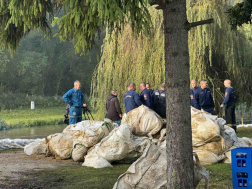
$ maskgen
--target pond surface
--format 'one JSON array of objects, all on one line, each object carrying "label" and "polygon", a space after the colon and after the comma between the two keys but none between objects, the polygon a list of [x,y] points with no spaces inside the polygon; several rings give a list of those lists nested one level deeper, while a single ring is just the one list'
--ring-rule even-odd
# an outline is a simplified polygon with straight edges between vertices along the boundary
[{"label": "pond surface", "polygon": [[60,133],[68,126],[65,124],[61,124],[63,125],[52,125],[38,126],[22,128],[7,130],[0,131],[0,139],[8,138],[13,139],[19,138],[24,139],[31,139],[40,138],[44,138],[49,135],[56,133]]}]

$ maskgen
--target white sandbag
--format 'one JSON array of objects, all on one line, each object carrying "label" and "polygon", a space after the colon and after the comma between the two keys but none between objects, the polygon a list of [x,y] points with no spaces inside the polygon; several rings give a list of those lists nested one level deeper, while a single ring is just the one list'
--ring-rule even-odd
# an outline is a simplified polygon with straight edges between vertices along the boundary
[{"label": "white sandbag", "polygon": [[23,148],[27,145],[37,140],[38,139],[12,139],[6,138],[8,139],[1,139],[0,142],[0,150],[15,149]]},{"label": "white sandbag", "polygon": [[155,112],[147,107],[143,105],[127,113],[127,115],[124,115],[122,120],[122,124],[127,123],[129,126],[130,124],[132,134],[139,136],[147,136],[151,138],[152,138],[152,135],[154,135],[158,132],[159,132],[163,125],[163,121],[161,117]]},{"label": "white sandbag", "polygon": [[100,156],[94,153],[92,153],[85,157],[85,160],[83,164],[81,165],[83,166],[97,168],[99,168],[112,167],[112,166],[107,160]]},{"label": "white sandbag", "polygon": [[239,139],[244,141],[242,142],[244,142],[250,147],[252,147],[252,140],[251,139],[246,137],[243,137]]},{"label": "white sandbag", "polygon": [[204,145],[207,140],[217,135],[220,135],[220,129],[217,122],[217,117],[212,115],[200,112],[194,111],[193,112],[193,107],[191,113],[192,113],[191,117],[192,135],[192,140],[193,146],[199,146]]},{"label": "white sandbag", "polygon": [[38,154],[46,154],[46,145],[45,138],[43,139],[39,139],[34,142],[31,143],[25,146],[24,149],[25,154],[29,155]]},{"label": "white sandbag", "polygon": [[84,160],[84,156],[87,154],[88,148],[79,141],[74,141],[73,144],[74,144],[70,154],[71,158],[75,161],[80,162]]},{"label": "white sandbag", "polygon": [[198,156],[199,160],[202,165],[210,165],[216,163],[217,163],[225,158],[225,155],[224,154],[220,155],[215,154],[211,152],[204,150],[195,150],[194,153],[196,153]]},{"label": "white sandbag", "polygon": [[60,133],[55,133],[57,134],[50,135],[47,137],[46,138],[47,151],[47,155],[54,155],[56,159],[70,159],[70,153],[73,146],[73,139],[71,135]]},{"label": "white sandbag", "polygon": [[103,138],[107,136],[114,128],[113,124],[109,123],[110,122],[98,121],[93,121],[85,120],[87,121],[83,121],[76,124],[70,125],[66,128],[63,131],[64,134],[67,134],[72,136],[74,140],[82,141],[80,142],[87,147],[91,147],[98,143]]},{"label": "white sandbag", "polygon": [[201,146],[195,147],[193,147],[193,149],[194,151],[199,150],[206,150],[215,154],[221,155],[223,152],[225,148],[225,143],[223,137],[219,135],[217,135],[213,137],[204,142],[205,144]]},{"label": "white sandbag", "polygon": [[225,150],[227,150],[231,148],[238,140],[237,136],[233,128],[230,127],[226,125],[224,125],[223,128],[223,130],[221,130],[221,134],[224,139],[225,143]]},{"label": "white sandbag", "polygon": [[237,137],[238,141],[234,143],[234,146],[239,147],[249,147],[249,145],[241,138]]},{"label": "white sandbag", "polygon": [[130,164],[136,161],[143,153],[145,149],[148,145],[149,143],[150,145],[151,141],[148,137],[134,137],[134,150],[129,153],[126,157],[121,160],[115,162],[122,164]]},{"label": "white sandbag", "polygon": [[93,149],[89,151],[85,158],[85,161],[83,165],[90,164],[90,163],[86,161],[96,161],[91,158],[94,157],[98,156],[103,158],[110,162],[121,160],[127,156],[130,152],[134,150],[134,143],[133,136],[130,131],[128,124],[124,124],[117,128],[116,128],[106,137],[99,143],[95,145]]},{"label": "white sandbag", "polygon": [[227,151],[225,152],[225,156],[226,156],[224,160],[224,163],[232,163],[231,152],[232,149],[238,148],[239,147],[234,146],[232,147]]},{"label": "white sandbag", "polygon": [[[124,189],[133,188],[137,189],[150,188],[166,188],[167,181],[166,177],[167,173],[167,164],[165,150],[161,150],[158,146],[153,144],[149,144],[146,148],[143,154],[137,161],[132,164],[124,174],[120,175],[118,179],[113,188],[114,189]],[[195,171],[194,181],[195,187],[199,182],[203,176],[200,172],[205,172],[206,178],[208,174],[205,169],[203,168],[198,169],[197,165],[194,165]]]}]

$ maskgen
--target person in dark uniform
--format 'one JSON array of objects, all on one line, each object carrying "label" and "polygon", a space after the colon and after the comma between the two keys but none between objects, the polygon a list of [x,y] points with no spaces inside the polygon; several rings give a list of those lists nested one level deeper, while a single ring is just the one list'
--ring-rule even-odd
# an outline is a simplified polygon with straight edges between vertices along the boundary
[{"label": "person in dark uniform", "polygon": [[106,108],[107,112],[106,117],[107,118],[118,124],[119,127],[121,124],[122,113],[119,101],[117,97],[118,93],[117,90],[112,90],[111,93],[110,97],[109,95],[106,101]]},{"label": "person in dark uniform", "polygon": [[195,100],[195,108],[200,110],[202,109],[207,112],[213,114],[214,107],[214,103],[213,98],[211,94],[211,92],[209,88],[207,88],[207,82],[206,80],[202,80],[200,83],[200,87],[196,90],[194,94]]},{"label": "person in dark uniform", "polygon": [[144,105],[152,109],[152,102],[150,93],[146,87],[146,83],[145,82],[141,82],[140,85],[140,90],[142,91],[140,95],[140,99],[143,105]]},{"label": "person in dark uniform", "polygon": [[190,90],[190,97],[191,101],[190,105],[194,107],[195,107],[195,103],[194,100],[195,102],[194,95],[195,91],[198,89],[196,80],[194,79],[192,80],[191,81],[191,86],[192,88]]},{"label": "person in dark uniform", "polygon": [[151,87],[149,83],[146,83],[146,87],[150,93],[151,96],[153,93],[153,89],[152,91]]},{"label": "person in dark uniform", "polygon": [[70,111],[70,115],[69,124],[74,124],[82,121],[82,107],[86,107],[86,104],[84,104],[84,96],[80,89],[81,84],[78,80],[74,82],[74,88],[70,89],[67,93],[64,94],[62,98],[65,102],[71,106]]},{"label": "person in dark uniform", "polygon": [[165,83],[162,83],[161,88],[160,86],[160,90],[157,90],[153,91],[152,100],[153,106],[153,110],[163,118],[166,118],[166,105],[165,88],[166,88]]},{"label": "person in dark uniform", "polygon": [[136,108],[142,105],[142,103],[140,99],[139,95],[136,91],[135,93],[136,87],[135,83],[129,83],[127,86],[128,91],[127,92],[124,96],[124,101],[126,113],[127,113]]},{"label": "person in dark uniform", "polygon": [[231,85],[231,80],[227,79],[224,82],[224,86],[226,87],[225,96],[223,103],[222,102],[221,107],[224,107],[225,105],[225,117],[226,123],[227,125],[232,127],[235,131],[236,133],[236,125],[235,108],[235,91],[233,87]]}]

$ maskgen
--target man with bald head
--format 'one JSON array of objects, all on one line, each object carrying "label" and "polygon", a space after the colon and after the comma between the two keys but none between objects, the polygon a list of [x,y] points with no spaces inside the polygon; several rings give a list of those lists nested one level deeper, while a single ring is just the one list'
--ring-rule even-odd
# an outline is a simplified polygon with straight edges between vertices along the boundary
[{"label": "man with bald head", "polygon": [[124,96],[124,101],[126,113],[127,113],[132,110],[142,105],[142,103],[140,99],[139,95],[136,91],[135,93],[136,87],[135,83],[129,83],[127,86],[127,90],[128,90],[126,94]]},{"label": "man with bald head", "polygon": [[231,85],[231,80],[227,79],[224,82],[224,86],[226,87],[225,96],[224,100],[221,106],[221,107],[225,106],[225,117],[226,123],[229,127],[230,125],[236,132],[236,126],[235,109],[235,91],[233,87]]},{"label": "man with bald head", "polygon": [[191,101],[190,105],[194,107],[195,107],[195,103],[194,94],[196,90],[197,89],[198,89],[196,80],[194,79],[192,80],[191,81],[191,86],[192,88],[190,90],[190,95]]},{"label": "man with bald head", "polygon": [[200,87],[196,90],[194,94],[195,100],[195,108],[201,110],[201,109],[209,113],[213,114],[214,107],[214,103],[213,98],[211,94],[211,92],[209,88],[207,88],[207,84],[208,85],[206,80],[202,80],[200,83]]}]

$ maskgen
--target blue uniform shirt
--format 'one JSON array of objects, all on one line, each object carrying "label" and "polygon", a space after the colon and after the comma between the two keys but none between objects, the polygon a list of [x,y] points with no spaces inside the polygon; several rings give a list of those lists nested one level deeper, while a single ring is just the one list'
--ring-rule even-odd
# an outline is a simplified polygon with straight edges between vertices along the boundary
[{"label": "blue uniform shirt", "polygon": [[197,87],[195,88],[191,88],[190,91],[190,100],[191,98],[190,104],[191,106],[195,107],[195,99],[194,95],[195,91],[199,88]]},{"label": "blue uniform shirt", "polygon": [[84,97],[82,92],[80,91],[82,90],[77,90],[74,88],[72,89],[71,89],[66,93],[65,93],[62,98],[68,105],[69,103],[71,107],[82,107],[84,102]]},{"label": "blue uniform shirt", "polygon": [[146,87],[141,93],[140,95],[140,99],[143,104],[144,105],[150,108],[152,108],[152,102],[150,93]]},{"label": "blue uniform shirt", "polygon": [[204,109],[214,108],[214,104],[212,94],[211,96],[211,92],[209,88],[202,89],[200,86],[194,93],[195,102],[195,106],[194,107],[200,110],[201,108]]},{"label": "blue uniform shirt", "polygon": [[163,118],[166,118],[166,98],[165,91],[161,90],[154,90],[152,96],[153,110]]},{"label": "blue uniform shirt", "polygon": [[142,103],[140,99],[139,94],[132,90],[128,91],[124,96],[124,101],[126,112],[127,113],[132,110],[142,105]]},{"label": "blue uniform shirt", "polygon": [[228,105],[234,102],[235,95],[235,91],[233,87],[229,86],[231,87],[227,87],[225,92],[225,96],[224,100],[222,104],[227,105]]}]

